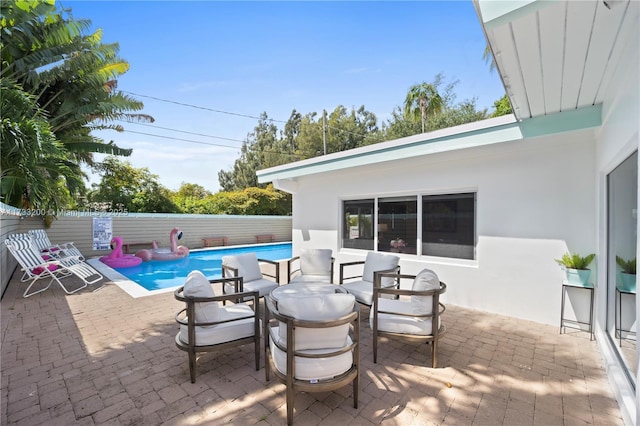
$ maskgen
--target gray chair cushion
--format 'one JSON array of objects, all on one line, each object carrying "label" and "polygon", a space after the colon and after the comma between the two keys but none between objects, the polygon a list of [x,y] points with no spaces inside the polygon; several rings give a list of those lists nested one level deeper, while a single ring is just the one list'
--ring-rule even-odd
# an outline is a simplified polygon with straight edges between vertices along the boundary
[{"label": "gray chair cushion", "polygon": [[[440,281],[436,273],[429,269],[423,269],[415,278],[412,286],[412,290],[417,291],[437,290],[440,286]],[[411,296],[412,303],[423,313],[431,313],[432,307],[432,296]]]},{"label": "gray chair cushion", "polygon": [[[365,261],[362,280],[373,283],[374,279],[374,272],[384,270],[392,269],[398,266],[399,260],[398,256],[373,252],[368,252]],[[381,283],[381,287],[387,287],[393,285],[394,279],[392,278],[384,278]]]},{"label": "gray chair cushion", "polygon": [[222,264],[233,268],[238,269],[238,276],[242,276],[245,283],[251,281],[262,279],[262,274],[256,254],[252,252],[243,254],[226,256],[222,256]]},{"label": "gray chair cushion", "polygon": [[329,276],[331,272],[331,265],[332,249],[302,249],[300,255],[300,267],[302,275],[317,275],[321,276],[324,275]]},{"label": "gray chair cushion", "polygon": [[[187,277],[183,290],[183,295],[186,297],[214,297],[215,295],[213,288],[207,279],[201,271],[193,270]],[[214,301],[212,302],[201,302],[195,303],[195,319],[196,323],[214,322],[218,320],[219,314],[219,302]]]},{"label": "gray chair cushion", "polygon": [[[285,294],[278,298],[278,309],[281,314],[302,320],[319,321],[338,319],[352,312],[355,302],[355,296],[348,294],[340,293],[306,296]],[[295,331],[296,350],[311,349],[339,348],[345,346],[349,328],[349,323],[334,327],[311,328],[297,327]],[[281,323],[279,328],[280,330],[279,339],[286,344],[286,326]]]},{"label": "gray chair cushion", "polygon": [[361,303],[369,306],[372,304],[373,296],[373,283],[366,281],[361,280],[357,281],[353,281],[342,284],[342,287],[355,297],[357,301]]}]

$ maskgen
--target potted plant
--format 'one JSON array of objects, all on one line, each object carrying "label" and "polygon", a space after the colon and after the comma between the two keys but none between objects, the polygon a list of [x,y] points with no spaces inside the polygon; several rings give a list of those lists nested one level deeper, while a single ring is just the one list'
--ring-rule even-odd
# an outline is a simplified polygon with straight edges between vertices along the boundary
[{"label": "potted plant", "polygon": [[557,263],[564,267],[566,273],[567,283],[575,285],[585,286],[588,285],[591,270],[586,267],[592,262],[595,257],[595,254],[590,254],[586,256],[581,256],[577,253],[566,252],[560,259],[555,259]]},{"label": "potted plant", "polygon": [[636,292],[636,258],[626,260],[620,256],[616,256],[616,262],[621,268],[621,275],[622,289],[626,291],[632,292]]}]

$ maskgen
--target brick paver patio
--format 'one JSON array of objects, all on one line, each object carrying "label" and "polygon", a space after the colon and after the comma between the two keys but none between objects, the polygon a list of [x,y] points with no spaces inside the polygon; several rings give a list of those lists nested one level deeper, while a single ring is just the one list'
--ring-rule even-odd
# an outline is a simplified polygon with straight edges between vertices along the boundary
[{"label": "brick paver patio", "polygon": [[[108,280],[68,296],[58,286],[28,299],[22,299],[23,287],[16,272],[1,302],[1,375],[1,425],[117,425],[286,424],[285,387],[277,381],[265,382],[264,369],[254,371],[252,346],[200,355],[196,384],[189,382],[187,356],[176,348],[173,340],[178,329],[173,316],[181,306],[170,293],[134,299]],[[587,333],[577,331],[559,335],[558,328],[448,305],[443,318],[448,331],[439,348],[439,369],[430,369],[429,347],[390,339],[381,344],[377,365],[373,363],[367,308],[362,310],[361,388],[358,409],[353,408],[350,385],[339,391],[319,394],[296,393],[295,425],[439,425],[576,425],[587,424],[614,425],[624,424],[607,380],[595,341],[590,341]]]}]

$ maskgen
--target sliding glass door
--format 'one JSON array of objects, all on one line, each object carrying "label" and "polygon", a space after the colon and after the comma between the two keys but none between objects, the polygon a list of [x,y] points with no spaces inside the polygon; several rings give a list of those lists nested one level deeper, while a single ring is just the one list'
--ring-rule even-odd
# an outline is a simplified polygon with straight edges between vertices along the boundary
[{"label": "sliding glass door", "polygon": [[622,361],[626,367],[628,379],[635,385],[635,359],[637,339],[636,334],[636,278],[635,272],[637,240],[637,195],[638,173],[638,153],[636,152],[624,161],[607,176],[608,209],[608,246],[607,269],[607,331],[615,346]]}]

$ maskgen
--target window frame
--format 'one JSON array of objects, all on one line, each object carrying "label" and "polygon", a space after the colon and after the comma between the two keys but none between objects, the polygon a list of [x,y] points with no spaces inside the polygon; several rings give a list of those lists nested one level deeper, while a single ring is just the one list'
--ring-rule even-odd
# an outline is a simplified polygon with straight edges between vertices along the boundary
[{"label": "window frame", "polygon": [[[373,248],[366,251],[373,251],[384,253],[388,252],[379,250],[379,205],[380,201],[414,197],[417,207],[416,211],[417,222],[415,239],[416,249],[416,254],[402,253],[393,253],[403,257],[418,258],[436,263],[456,263],[462,265],[477,265],[478,261],[477,247],[478,243],[478,188],[457,188],[453,190],[421,192],[383,193],[341,198],[339,233],[339,250],[354,250],[359,251],[363,249],[344,246],[345,237],[344,232],[345,202],[353,202],[373,200],[373,231],[374,239]],[[423,222],[422,217],[424,199],[435,196],[447,196],[466,195],[473,194],[473,254],[472,258],[437,256],[423,253]]]}]

